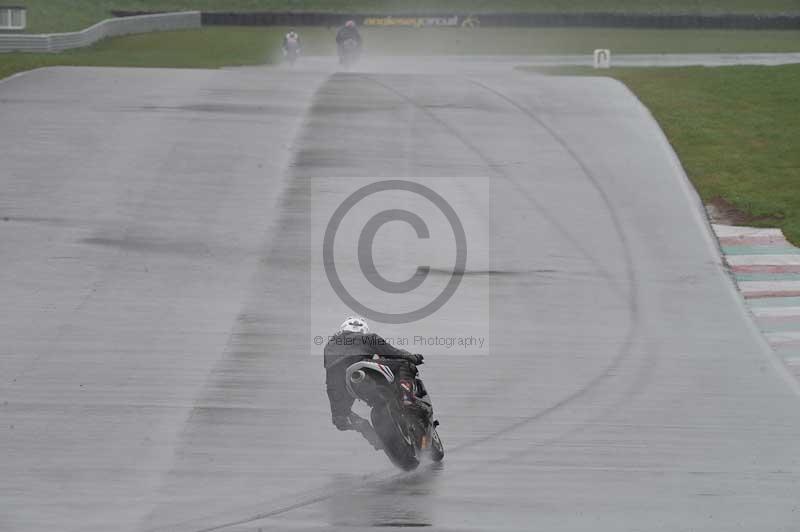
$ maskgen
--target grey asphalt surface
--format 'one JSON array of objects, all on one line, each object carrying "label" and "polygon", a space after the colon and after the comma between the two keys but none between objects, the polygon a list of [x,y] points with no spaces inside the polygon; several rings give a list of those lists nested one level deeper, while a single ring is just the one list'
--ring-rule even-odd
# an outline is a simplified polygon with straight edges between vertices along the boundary
[{"label": "grey asphalt surface", "polygon": [[[624,87],[611,79],[543,77],[452,66],[444,60],[436,71],[392,73],[390,63],[337,74],[311,68],[204,71],[56,68],[37,71],[0,83],[0,143],[4,148],[0,185],[0,294],[0,375],[0,529],[27,531],[367,530],[374,528],[426,527],[435,530],[669,531],[796,530],[800,519],[798,387],[752,324],[724,268],[700,204],[665,138],[648,113]],[[326,207],[339,205],[356,183],[385,178],[417,179],[440,189],[464,223],[472,251],[458,292],[449,305],[419,323],[372,328],[388,336],[489,331],[488,352],[462,355],[453,350],[427,348],[423,376],[434,401],[447,451],[444,463],[401,474],[353,433],[338,433],[330,423],[320,352],[310,337],[332,333],[347,311],[319,273],[319,237],[327,223]],[[419,254],[416,240],[396,228],[377,241],[378,266],[400,280],[424,261],[446,272],[447,242]],[[381,302],[360,285],[357,260],[343,252],[338,271],[358,296]],[[416,289],[419,302],[436,294],[438,277]],[[431,222],[431,240],[441,236],[440,223]]]}]

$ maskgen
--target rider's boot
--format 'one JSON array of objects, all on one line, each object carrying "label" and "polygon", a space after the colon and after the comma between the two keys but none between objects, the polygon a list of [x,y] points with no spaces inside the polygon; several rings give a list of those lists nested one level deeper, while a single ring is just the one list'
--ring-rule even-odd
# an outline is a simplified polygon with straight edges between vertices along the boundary
[{"label": "rider's boot", "polygon": [[376,450],[383,450],[383,444],[372,426],[367,420],[362,418],[355,413],[351,413],[349,417],[351,429],[358,431],[372,446]]}]

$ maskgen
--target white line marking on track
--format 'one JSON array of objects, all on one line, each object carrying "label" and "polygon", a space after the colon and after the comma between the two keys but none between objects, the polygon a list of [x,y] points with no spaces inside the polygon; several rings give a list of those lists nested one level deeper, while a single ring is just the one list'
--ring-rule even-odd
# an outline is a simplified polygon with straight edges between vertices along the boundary
[{"label": "white line marking on track", "polygon": [[743,293],[768,292],[795,292],[800,291],[800,281],[739,281],[739,287]]},{"label": "white line marking on track", "polygon": [[800,317],[800,307],[795,306],[793,307],[761,307],[751,308],[751,312],[757,317],[765,318],[794,317]]},{"label": "white line marking on track", "polygon": [[730,255],[726,256],[727,262],[732,266],[761,265],[775,266],[786,265],[800,265],[800,255],[792,254],[784,255]]},{"label": "white line marking on track", "polygon": [[770,228],[759,228],[731,226],[712,224],[714,231],[719,238],[740,237],[774,237],[783,238],[783,234],[780,229]]},{"label": "white line marking on track", "polygon": [[793,331],[789,332],[765,333],[765,334],[770,344],[774,345],[778,345],[786,343],[790,343],[800,341],[800,331]]}]

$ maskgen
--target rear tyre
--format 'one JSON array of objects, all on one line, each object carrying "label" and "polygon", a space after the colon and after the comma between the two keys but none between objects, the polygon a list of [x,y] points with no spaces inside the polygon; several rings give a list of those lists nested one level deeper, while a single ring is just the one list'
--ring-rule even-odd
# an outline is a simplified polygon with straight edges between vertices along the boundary
[{"label": "rear tyre", "polygon": [[431,459],[435,462],[440,462],[443,460],[445,452],[444,451],[444,447],[440,437],[439,436],[436,427],[431,428]]},{"label": "rear tyre", "polygon": [[374,428],[384,445],[384,452],[394,465],[406,471],[411,471],[419,465],[417,450],[412,437],[405,434],[390,411],[389,406],[379,408],[373,408],[370,416]]}]

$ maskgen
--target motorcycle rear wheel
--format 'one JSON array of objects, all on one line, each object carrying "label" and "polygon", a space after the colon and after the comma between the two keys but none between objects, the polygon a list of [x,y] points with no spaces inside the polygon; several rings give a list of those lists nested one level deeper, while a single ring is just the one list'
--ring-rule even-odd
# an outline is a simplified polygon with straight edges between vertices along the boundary
[{"label": "motorcycle rear wheel", "polygon": [[373,408],[370,416],[374,428],[384,445],[384,452],[394,465],[406,471],[411,471],[419,465],[419,459],[417,449],[412,436],[405,433],[388,405],[381,408]]},{"label": "motorcycle rear wheel", "polygon": [[440,462],[443,460],[445,452],[444,451],[444,447],[440,437],[435,426],[431,428],[431,440],[430,453],[431,459],[435,462]]}]

